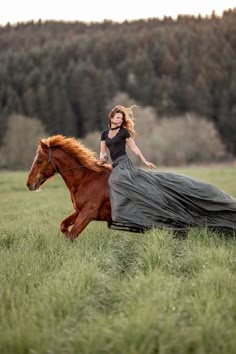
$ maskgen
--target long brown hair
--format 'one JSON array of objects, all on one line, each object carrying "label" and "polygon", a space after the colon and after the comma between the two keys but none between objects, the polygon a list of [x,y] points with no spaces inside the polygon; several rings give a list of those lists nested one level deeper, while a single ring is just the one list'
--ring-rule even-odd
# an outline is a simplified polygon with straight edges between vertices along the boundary
[{"label": "long brown hair", "polygon": [[132,110],[135,107],[139,107],[135,105],[134,105],[128,108],[121,105],[116,105],[110,112],[108,118],[108,126],[111,127],[111,118],[113,118],[114,117],[116,113],[121,113],[123,117],[123,119],[122,126],[128,130],[133,138],[135,138],[136,134],[134,127],[134,118]]}]

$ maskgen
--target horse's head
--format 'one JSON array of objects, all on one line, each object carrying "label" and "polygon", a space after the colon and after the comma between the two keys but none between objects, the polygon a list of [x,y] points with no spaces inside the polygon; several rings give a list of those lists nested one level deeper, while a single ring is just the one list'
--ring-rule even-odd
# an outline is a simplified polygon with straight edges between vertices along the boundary
[{"label": "horse's head", "polygon": [[47,179],[51,177],[57,172],[56,168],[51,159],[51,149],[46,143],[41,140],[40,140],[38,148],[32,165],[26,182],[26,185],[30,191],[34,191],[38,189]]}]

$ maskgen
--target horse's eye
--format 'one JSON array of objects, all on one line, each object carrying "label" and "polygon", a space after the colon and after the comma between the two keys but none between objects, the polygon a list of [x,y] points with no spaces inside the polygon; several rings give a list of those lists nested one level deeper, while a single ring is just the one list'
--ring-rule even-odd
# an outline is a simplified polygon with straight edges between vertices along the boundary
[{"label": "horse's eye", "polygon": [[37,160],[37,164],[42,164],[43,161],[41,160]]}]

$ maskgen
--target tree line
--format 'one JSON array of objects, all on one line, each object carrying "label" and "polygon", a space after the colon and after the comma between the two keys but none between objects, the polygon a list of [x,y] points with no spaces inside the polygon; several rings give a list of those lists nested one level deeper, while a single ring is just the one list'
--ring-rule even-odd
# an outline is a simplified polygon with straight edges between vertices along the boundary
[{"label": "tree line", "polygon": [[158,117],[178,116],[190,112],[205,117],[215,125],[230,153],[236,154],[236,8],[224,12],[220,18],[213,13],[210,17],[179,16],[175,21],[171,18],[142,20],[119,23],[108,21],[97,23],[43,21],[22,23],[0,27],[0,145],[6,133],[7,122],[12,113],[40,119],[48,134],[60,133],[84,138],[90,132],[106,129],[106,120],[109,109],[109,103],[118,92],[123,92],[143,106],[151,106]]}]

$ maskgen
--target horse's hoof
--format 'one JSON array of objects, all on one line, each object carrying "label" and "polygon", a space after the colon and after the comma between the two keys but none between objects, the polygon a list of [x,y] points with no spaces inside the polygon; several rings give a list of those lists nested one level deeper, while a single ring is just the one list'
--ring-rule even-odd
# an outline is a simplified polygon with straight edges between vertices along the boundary
[{"label": "horse's hoof", "polygon": [[69,233],[67,234],[65,234],[66,240],[73,242],[75,240],[76,236],[72,235]]}]

